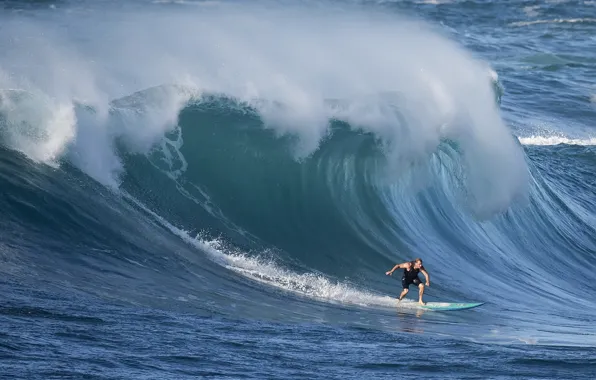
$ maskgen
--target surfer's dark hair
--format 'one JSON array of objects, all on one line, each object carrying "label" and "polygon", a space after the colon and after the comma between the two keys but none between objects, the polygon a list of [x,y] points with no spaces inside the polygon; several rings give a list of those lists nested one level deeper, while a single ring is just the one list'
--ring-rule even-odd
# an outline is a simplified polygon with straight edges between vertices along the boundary
[{"label": "surfer's dark hair", "polygon": [[414,258],[414,262],[420,262],[421,265],[423,263],[421,258],[416,258],[415,260]]}]

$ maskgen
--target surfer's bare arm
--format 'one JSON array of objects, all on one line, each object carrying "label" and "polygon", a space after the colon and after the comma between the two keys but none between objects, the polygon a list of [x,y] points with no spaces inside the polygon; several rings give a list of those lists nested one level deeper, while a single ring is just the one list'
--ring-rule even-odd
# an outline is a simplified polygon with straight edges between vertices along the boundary
[{"label": "surfer's bare arm", "polygon": [[400,264],[396,264],[391,270],[386,272],[386,275],[392,275],[393,272],[397,269],[402,268],[406,268],[407,265],[409,265],[409,263],[402,263]]},{"label": "surfer's bare arm", "polygon": [[426,283],[425,284],[426,286],[430,286],[430,279],[429,274],[425,271],[427,270],[421,269],[420,272],[424,275],[426,279]]}]

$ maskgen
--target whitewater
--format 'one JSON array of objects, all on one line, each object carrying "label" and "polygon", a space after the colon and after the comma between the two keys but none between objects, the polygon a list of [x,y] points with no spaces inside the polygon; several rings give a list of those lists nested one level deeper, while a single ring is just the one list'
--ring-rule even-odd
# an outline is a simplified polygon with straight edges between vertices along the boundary
[{"label": "whitewater", "polygon": [[[596,258],[595,106],[594,3],[583,1],[515,1],[506,6],[497,2],[309,2],[113,1],[7,2],[0,8],[0,287],[0,352],[4,375],[10,378],[194,378],[198,377],[303,378],[360,378],[422,375],[433,378],[583,378],[596,372],[596,286],[593,281]],[[479,309],[445,313],[426,311],[416,306],[416,288],[398,305],[401,275],[384,275],[394,264],[422,257],[432,280],[424,299],[431,302],[485,302]]]}]

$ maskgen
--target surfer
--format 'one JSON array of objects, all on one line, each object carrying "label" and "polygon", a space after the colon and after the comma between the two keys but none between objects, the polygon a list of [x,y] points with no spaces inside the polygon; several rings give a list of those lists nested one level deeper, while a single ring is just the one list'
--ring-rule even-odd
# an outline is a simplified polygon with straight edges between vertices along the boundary
[{"label": "surfer", "polygon": [[[426,304],[422,301],[425,285],[430,286],[430,279],[428,274],[422,264],[421,258],[417,258],[413,261],[395,265],[391,270],[386,272],[386,275],[391,275],[397,268],[403,268],[404,270],[402,278],[402,282],[403,290],[399,297],[398,301],[399,303],[408,292],[411,284],[418,286],[419,290],[419,302],[422,306]],[[423,284],[418,276],[418,272],[422,272],[426,279],[425,284]]]}]

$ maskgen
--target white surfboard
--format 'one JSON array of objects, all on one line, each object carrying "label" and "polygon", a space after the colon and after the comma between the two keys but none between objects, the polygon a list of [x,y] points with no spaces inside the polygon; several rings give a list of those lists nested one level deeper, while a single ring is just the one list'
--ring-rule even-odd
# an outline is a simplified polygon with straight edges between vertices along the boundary
[{"label": "white surfboard", "polygon": [[484,302],[476,303],[459,303],[437,302],[428,302],[424,305],[418,306],[423,309],[441,311],[452,311],[469,309],[474,308],[480,306],[484,304]]}]

